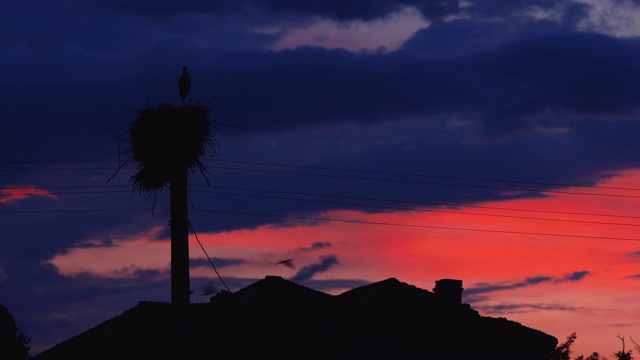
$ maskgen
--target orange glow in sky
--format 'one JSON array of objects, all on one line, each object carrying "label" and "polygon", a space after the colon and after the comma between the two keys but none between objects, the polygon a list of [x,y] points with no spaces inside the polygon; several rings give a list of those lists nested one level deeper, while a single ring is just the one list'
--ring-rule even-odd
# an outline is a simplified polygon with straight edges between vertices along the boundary
[{"label": "orange glow in sky", "polygon": [[[568,193],[549,193],[548,197],[476,204],[480,207],[441,208],[419,211],[400,211],[372,214],[350,211],[332,211],[316,216],[322,218],[363,221],[369,224],[330,221],[292,226],[262,226],[255,229],[199,234],[199,239],[212,257],[246,260],[221,269],[222,276],[253,278],[275,275],[290,279],[297,271],[274,263],[293,257],[298,268],[315,263],[323,256],[336,255],[339,264],[316,275],[314,280],[353,279],[373,282],[392,277],[430,291],[436,280],[444,278],[463,279],[467,295],[464,299],[483,315],[507,318],[556,336],[561,343],[572,331],[579,335],[573,348],[575,356],[596,351],[608,357],[622,348],[617,334],[633,336],[638,333],[640,318],[636,300],[640,297],[640,237],[638,233],[640,222],[639,194],[631,188],[640,181],[640,171],[630,171],[616,176],[594,188],[578,188],[560,189]],[[77,247],[50,260],[65,276],[88,272],[107,277],[131,276],[131,269],[158,269],[165,275],[169,265],[169,242],[156,240],[158,229],[151,229],[149,233],[113,241],[109,247]],[[215,277],[210,268],[199,267],[192,269],[191,277]],[[192,236],[191,258],[205,258]],[[576,192],[614,194],[619,196],[577,195]],[[348,289],[337,288],[326,292],[337,294]],[[327,244],[316,249],[310,247],[317,243]]]}]

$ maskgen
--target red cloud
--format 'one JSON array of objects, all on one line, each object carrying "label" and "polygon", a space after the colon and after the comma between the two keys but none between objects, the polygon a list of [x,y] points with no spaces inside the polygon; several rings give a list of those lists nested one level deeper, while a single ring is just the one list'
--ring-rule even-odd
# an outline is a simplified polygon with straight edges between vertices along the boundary
[{"label": "red cloud", "polygon": [[27,199],[27,198],[35,196],[43,196],[48,197],[53,199],[57,199],[57,196],[46,191],[35,187],[8,187],[0,190],[0,203],[9,204],[13,203],[14,201]]}]

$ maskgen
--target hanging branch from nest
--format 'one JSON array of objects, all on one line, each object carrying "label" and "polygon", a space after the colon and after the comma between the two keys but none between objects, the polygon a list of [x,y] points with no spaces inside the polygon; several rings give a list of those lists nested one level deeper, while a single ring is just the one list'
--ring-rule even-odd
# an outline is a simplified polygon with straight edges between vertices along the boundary
[{"label": "hanging branch from nest", "polygon": [[107,179],[106,183],[109,183],[119,172],[121,170],[125,167],[130,158],[125,159],[124,163],[121,158],[122,154],[121,148],[120,145],[123,141],[120,140],[120,133],[116,133],[118,148],[118,166],[116,170],[112,176]]}]

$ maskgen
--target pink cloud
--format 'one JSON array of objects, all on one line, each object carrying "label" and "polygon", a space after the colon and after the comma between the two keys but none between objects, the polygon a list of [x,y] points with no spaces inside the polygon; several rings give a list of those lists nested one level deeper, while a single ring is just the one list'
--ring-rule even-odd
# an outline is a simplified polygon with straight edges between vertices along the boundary
[{"label": "pink cloud", "polygon": [[31,197],[41,196],[46,197],[53,199],[57,199],[57,196],[47,191],[40,189],[36,187],[6,187],[0,191],[0,203],[11,204],[15,201],[27,199]]},{"label": "pink cloud", "polygon": [[69,276],[84,274],[108,278],[127,278],[136,276],[136,271],[142,271],[157,270],[160,274],[170,267],[170,243],[168,239],[164,241],[154,240],[162,230],[160,226],[142,233],[117,235],[111,234],[103,235],[109,242],[110,246],[83,246],[89,244],[103,244],[105,240],[98,237],[84,240],[66,251],[53,257],[48,262],[56,266],[62,275]]},{"label": "pink cloud", "polygon": [[[356,21],[341,23],[326,19],[322,19],[306,27],[295,29],[289,29],[283,37],[271,47],[275,50],[289,49],[307,45],[321,47],[329,49],[344,49],[352,51],[359,51],[363,49],[372,50],[384,48],[390,51],[396,50],[407,39],[418,30],[428,26],[429,24],[416,9],[406,8],[384,19],[380,19],[368,22]],[[271,32],[277,31],[271,28]]]}]

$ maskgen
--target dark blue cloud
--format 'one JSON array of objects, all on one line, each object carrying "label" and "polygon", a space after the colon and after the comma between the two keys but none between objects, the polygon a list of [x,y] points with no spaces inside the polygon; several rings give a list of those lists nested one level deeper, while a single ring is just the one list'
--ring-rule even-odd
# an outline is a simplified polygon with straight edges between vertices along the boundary
[{"label": "dark blue cloud", "polygon": [[537,90],[519,103],[528,103],[531,110],[539,108],[574,111],[578,114],[587,115],[614,113],[623,113],[630,110],[637,110],[638,106],[633,101],[630,92],[637,90],[639,85],[632,80],[640,75],[640,69],[634,61],[640,56],[637,39],[615,39],[604,35],[569,32],[530,38],[510,44],[500,51],[480,60],[480,66],[486,66],[486,70],[520,81],[521,85]]},{"label": "dark blue cloud", "polygon": [[473,305],[473,308],[478,310],[485,314],[493,315],[502,314],[507,314],[522,313],[540,311],[567,311],[572,312],[586,310],[590,310],[583,307],[579,307],[563,304],[539,304],[517,303],[512,304],[482,305]]},{"label": "dark blue cloud", "polygon": [[480,283],[471,288],[464,289],[464,295],[476,298],[476,295],[490,293],[498,291],[510,290],[525,287],[538,285],[544,283],[550,283],[548,282],[559,283],[569,281],[573,282],[583,280],[587,275],[591,275],[589,271],[576,271],[564,276],[557,277],[545,276],[541,276],[529,277],[519,281],[492,283]]},{"label": "dark blue cloud", "polygon": [[[230,266],[243,264],[247,262],[246,260],[242,259],[235,259],[217,258],[215,257],[211,259],[214,264],[217,268],[221,268]],[[212,267],[208,259],[200,258],[190,258],[189,263],[190,267]]]},{"label": "dark blue cloud", "polygon": [[[482,125],[487,136],[505,136],[521,131],[550,126],[540,121],[547,119],[556,125],[564,125],[563,120],[553,114],[570,114],[575,118],[623,116],[639,109],[632,95],[640,90],[639,82],[635,81],[640,73],[638,41],[617,39],[595,34],[562,33],[521,39],[505,46],[466,58],[445,61],[427,58],[405,51],[383,54],[356,54],[343,51],[306,48],[280,52],[245,53],[217,59],[222,66],[220,72],[209,72],[199,81],[220,85],[220,104],[224,104],[219,113],[220,118],[243,126],[243,133],[326,126],[343,122],[369,123],[414,117],[428,117],[457,114]],[[251,103],[251,107],[241,105]]]},{"label": "dark blue cloud", "polygon": [[523,287],[535,285],[546,282],[550,282],[554,279],[552,277],[544,276],[539,276],[535,277],[527,278],[521,281],[515,282],[504,282],[495,284],[483,283],[476,285],[476,287],[464,289],[465,296],[472,296],[477,294],[488,293],[497,291],[510,290]]},{"label": "dark blue cloud", "polygon": [[325,18],[343,22],[356,20],[367,21],[384,18],[406,7],[414,7],[427,19],[432,20],[462,13],[476,19],[492,19],[523,15],[528,10],[538,9],[557,12],[570,19],[583,14],[589,5],[571,1],[534,0],[506,1],[486,1],[480,0],[466,1],[463,7],[458,0],[368,0],[365,6],[360,0],[247,0],[243,1],[225,0],[187,0],[178,2],[167,0],[135,0],[123,1],[117,0],[99,5],[104,8],[109,8],[154,17],[164,17],[206,13],[216,15],[233,15],[246,17],[243,21],[258,21],[256,13],[264,17],[273,16],[273,19],[292,18],[312,19]]},{"label": "dark blue cloud", "polygon": [[310,18],[322,17],[342,21],[361,20],[368,21],[379,18],[384,18],[406,6],[412,6],[416,8],[427,18],[439,18],[459,11],[457,0],[434,1],[424,0],[370,0],[365,4],[357,0],[308,0],[304,1],[288,0],[269,0],[247,1],[219,0],[189,0],[177,2],[168,0],[131,0],[127,1],[115,1],[111,6],[120,9],[150,16],[170,16],[205,13],[216,14],[243,14],[248,17],[255,16],[255,12],[260,12],[264,15]]},{"label": "dark blue cloud", "polygon": [[366,5],[357,0],[313,0],[307,1],[285,0],[269,0],[264,2],[266,8],[270,11],[278,13],[283,12],[297,15],[326,17],[340,21],[359,20],[369,21],[378,18],[383,18],[401,9],[406,6],[411,6],[417,8],[425,18],[434,19],[459,12],[459,5],[457,0],[434,1],[424,0],[375,0],[367,1]]},{"label": "dark blue cloud", "polygon": [[490,1],[476,0],[470,2],[468,7],[465,10],[466,13],[471,14],[478,19],[494,19],[498,18],[503,19],[513,16],[522,18],[529,11],[536,9],[551,11],[555,13],[570,15],[585,11],[588,7],[588,5],[572,1],[542,0],[526,0],[504,1]]},{"label": "dark blue cloud", "polygon": [[300,247],[296,250],[304,252],[311,251],[324,248],[330,247],[333,245],[329,242],[314,242],[308,247]]},{"label": "dark blue cloud", "polygon": [[[507,46],[474,56],[453,61],[435,60],[402,51],[389,54],[362,54],[307,48],[281,52],[245,52],[217,57],[186,55],[198,59],[191,64],[194,80],[193,95],[200,99],[218,98],[216,114],[224,122],[242,125],[242,133],[249,133],[322,126],[346,122],[370,123],[395,119],[457,114],[481,123],[487,136],[506,136],[515,132],[553,125],[565,125],[551,114],[568,113],[575,117],[604,116],[620,116],[637,109],[632,94],[637,92],[640,85],[634,80],[639,72],[637,41],[616,39],[594,34],[566,34],[522,39]],[[148,61],[141,58],[138,66],[148,74],[145,85],[142,79],[131,79],[141,104],[144,100],[144,88],[153,89],[152,102],[176,98],[171,68],[157,66],[152,58],[176,59],[173,69],[182,65],[174,54],[183,52],[177,45],[151,49]],[[61,107],[68,108],[67,104],[52,103],[50,109]],[[106,98],[111,91],[123,92],[114,88],[104,89]],[[119,127],[124,130],[124,116],[120,116]],[[110,124],[98,121],[91,126]],[[86,94],[85,89],[78,89],[77,94]],[[21,95],[35,90],[32,86]],[[71,118],[57,125],[75,121]],[[206,63],[216,63],[213,69]],[[541,123],[548,118],[551,124]]]},{"label": "dark blue cloud", "polygon": [[[322,158],[305,157],[304,161],[312,165],[361,169],[383,169],[409,173],[455,174],[545,182],[592,183],[606,173],[638,165],[639,146],[634,136],[640,129],[637,122],[626,120],[636,112],[633,94],[640,92],[637,77],[640,61],[634,40],[621,40],[599,35],[564,33],[554,36],[523,38],[508,46],[453,61],[427,59],[407,51],[384,54],[363,54],[308,48],[279,52],[254,51],[202,58],[193,66],[194,97],[219,96],[214,105],[214,116],[222,122],[240,124],[242,129],[223,129],[219,136],[222,157],[274,160],[291,158],[289,154],[322,152]],[[178,97],[175,85],[181,63],[173,73],[167,64],[150,66],[152,73],[122,79],[121,83],[93,88],[71,84],[28,84],[9,94],[9,111],[26,120],[1,125],[8,139],[0,145],[4,153],[15,153],[27,160],[53,158],[116,158],[118,151],[115,133],[126,130],[133,117],[129,111],[145,102],[143,88],[153,89],[152,102]],[[312,187],[319,193],[332,193],[339,183],[341,194],[384,194],[387,199],[455,203],[509,198],[497,190],[437,185],[385,186],[383,182],[319,178],[211,169],[217,183],[272,189],[280,183],[283,190],[304,191]],[[12,249],[43,258],[87,235],[85,228],[93,227],[94,213],[45,219],[36,230],[27,224],[8,227],[7,237],[16,237],[28,227],[39,240],[52,236],[49,226],[65,224],[65,237],[32,250],[20,243]],[[358,208],[372,213],[377,209],[347,205],[292,201],[288,202],[251,198],[252,213],[309,215],[333,208]],[[212,214],[200,214],[209,229],[223,230],[254,226],[283,219],[256,216],[220,215],[220,221],[207,221]],[[122,196],[105,201],[100,196],[86,204],[151,206],[152,200]],[[238,196],[223,196],[216,203],[227,209],[247,212],[246,200],[238,210]],[[109,227],[127,219],[127,213],[104,214],[100,219],[101,226]],[[470,123],[464,128],[450,127],[444,117],[458,116]],[[402,142],[374,143],[370,140],[385,135],[401,136]],[[321,133],[348,123],[355,127],[355,132]],[[49,175],[48,181],[66,182],[76,177],[64,173]],[[567,127],[567,133],[551,135],[535,129]],[[212,196],[203,194],[194,201],[207,210]],[[114,172],[108,170],[93,175],[102,185]],[[277,151],[249,144],[262,144],[268,140],[278,141]],[[474,142],[474,139],[521,135],[495,142]],[[350,152],[339,144],[356,144],[363,152]],[[162,58],[176,49],[170,47],[148,58]],[[128,184],[125,172],[114,179],[120,184]],[[24,176],[6,180],[7,184],[25,182]],[[26,132],[39,146],[20,138]],[[30,106],[32,96],[44,106]],[[32,178],[42,183],[42,174],[33,173]],[[161,212],[151,220],[166,221]],[[286,136],[291,131],[300,132],[294,136]],[[87,183],[78,175],[78,184]]]},{"label": "dark blue cloud", "polygon": [[127,1],[115,0],[117,1],[107,2],[99,5],[99,7],[108,8],[119,11],[141,14],[149,16],[160,17],[195,14],[209,13],[214,14],[223,14],[239,12],[252,5],[248,2],[243,3],[238,1],[218,0],[187,0],[181,1],[159,0],[141,0]]},{"label": "dark blue cloud", "polygon": [[561,23],[546,20],[523,22],[517,19],[500,21],[481,21],[465,18],[449,21],[438,21],[425,28],[419,30],[403,43],[402,48],[420,53],[430,57],[447,58],[466,56],[481,53],[485,53],[489,50],[495,50],[509,43],[530,37],[556,32],[564,28]]},{"label": "dark blue cloud", "polygon": [[563,278],[564,281],[579,281],[586,277],[587,276],[592,274],[588,271],[578,271],[570,274]]},{"label": "dark blue cloud", "polygon": [[[340,147],[332,147],[333,143],[357,144],[367,148],[367,142],[384,136],[371,129],[389,130],[383,124],[371,126],[360,135],[335,134],[330,143],[317,136],[299,135],[291,143],[283,136],[272,135],[270,139],[278,142],[280,154],[268,154],[261,150],[250,152],[222,147],[223,160],[227,151],[248,160],[269,161],[282,155],[282,164],[292,163],[288,156],[302,148],[309,154],[322,150],[322,158],[306,160],[305,165],[360,170],[375,170],[383,168],[390,172],[421,174],[439,174],[520,180],[564,183],[593,184],[604,176],[623,169],[639,165],[638,157],[619,155],[633,153],[640,154],[640,148],[633,134],[640,130],[640,125],[634,122],[619,121],[613,126],[605,121],[585,120],[571,132],[555,135],[536,133],[506,141],[475,145],[468,142],[463,133],[456,133],[456,129],[446,129],[446,125],[433,123],[425,129],[423,122],[417,120],[410,122],[397,122],[393,124],[398,134],[402,134],[403,143],[371,146],[361,153],[345,154]],[[384,176],[336,171],[314,171],[295,168],[260,166],[244,166],[209,162],[215,179],[214,188],[198,188],[197,209],[220,209],[247,213],[292,215],[313,217],[328,209],[344,208],[370,212],[385,211],[384,207],[413,208],[439,203],[452,204],[468,204],[485,200],[536,196],[536,192],[518,192],[509,194],[489,187],[514,187],[514,184],[477,181],[444,181],[427,177]],[[198,212],[194,211],[192,216],[197,217],[199,223],[219,229],[231,229],[244,226],[255,226],[262,223],[292,221],[275,217]],[[520,186],[515,187],[543,190],[555,188],[548,185]],[[333,175],[338,177],[303,176],[281,172]],[[250,171],[219,169],[218,165],[245,168]],[[215,185],[251,189],[255,190],[216,189]],[[399,182],[366,180],[381,177]],[[290,192],[319,194],[319,196],[293,194]],[[313,143],[327,146],[319,148],[308,147]],[[221,221],[207,221],[214,215]],[[363,178],[347,180],[342,176]],[[551,173],[543,169],[555,169]],[[209,202],[215,198],[216,204]]]},{"label": "dark blue cloud", "polygon": [[243,1],[225,0],[187,0],[178,2],[167,0],[132,0],[126,1],[116,0],[99,3],[96,7],[121,11],[152,17],[168,17],[195,14],[227,15],[242,16],[244,21],[266,21],[260,18],[272,16],[271,22],[277,19],[308,19],[325,18],[343,22],[356,20],[367,21],[384,18],[408,6],[415,8],[427,19],[432,20],[462,13],[476,19],[492,19],[523,15],[528,10],[538,9],[557,12],[570,19],[583,14],[589,5],[571,1],[532,0],[520,1],[486,1],[480,0],[466,1],[463,7],[458,0],[444,0],[440,1],[424,0],[368,0],[365,6],[360,0],[308,0],[304,1],[288,0],[247,0]]},{"label": "dark blue cloud", "polygon": [[320,262],[309,265],[302,268],[289,280],[296,283],[305,283],[312,278],[318,273],[324,272],[333,266],[339,264],[336,255],[328,255],[320,258]]}]

